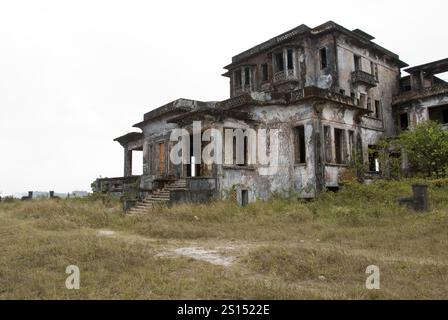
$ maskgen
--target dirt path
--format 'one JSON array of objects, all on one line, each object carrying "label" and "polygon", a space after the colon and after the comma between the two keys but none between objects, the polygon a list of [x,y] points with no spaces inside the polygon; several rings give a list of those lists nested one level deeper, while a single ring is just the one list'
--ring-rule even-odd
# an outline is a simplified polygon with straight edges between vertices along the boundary
[{"label": "dirt path", "polygon": [[[268,246],[276,243],[263,241],[258,242],[236,241],[231,241],[210,239],[199,241],[149,238],[144,236],[117,231],[107,230],[94,230],[99,237],[106,237],[124,241],[131,243],[143,243],[150,244],[157,252],[156,256],[162,258],[172,258],[182,256],[226,267],[230,267],[237,263],[239,258],[245,255],[251,250],[258,247]],[[447,262],[426,258],[420,258],[409,256],[403,256],[395,257],[389,256],[379,251],[372,252],[367,250],[350,248],[343,245],[335,245],[331,243],[327,243],[317,240],[302,240],[295,244],[290,242],[281,244],[290,245],[298,245],[306,249],[333,250],[340,250],[355,256],[362,256],[370,259],[375,258],[382,261],[393,262],[400,262],[422,265],[429,265],[446,266]]]},{"label": "dirt path", "polygon": [[175,240],[163,240],[145,237],[140,235],[130,234],[109,230],[96,230],[97,236],[111,238],[132,243],[144,243],[151,244],[158,252],[155,257],[165,258],[169,258],[182,256],[226,267],[231,267],[237,261],[238,257],[247,253],[255,245],[241,242],[232,242],[226,241],[218,242],[213,240],[199,243],[197,241]]}]

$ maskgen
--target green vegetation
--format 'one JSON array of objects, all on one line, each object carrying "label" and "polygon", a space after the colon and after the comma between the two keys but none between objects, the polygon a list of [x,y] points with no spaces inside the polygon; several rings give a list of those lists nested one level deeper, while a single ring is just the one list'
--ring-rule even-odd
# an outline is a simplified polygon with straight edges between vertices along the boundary
[{"label": "green vegetation", "polygon": [[380,148],[383,152],[381,158],[383,167],[389,167],[389,174],[393,177],[401,177],[401,157],[388,156],[399,150],[408,162],[412,173],[419,173],[429,177],[435,177],[437,178],[446,177],[448,173],[448,131],[443,128],[438,122],[430,121],[425,121],[411,130],[402,132],[399,137],[391,140],[386,140],[381,143]]},{"label": "green vegetation", "polygon": [[[414,181],[378,181],[369,186],[350,182],[338,193],[325,193],[318,199],[309,202],[275,199],[240,207],[224,202],[217,202],[206,205],[187,205],[155,208],[147,215],[124,216],[120,203],[113,200],[95,199],[43,200],[23,202],[0,203],[0,299],[135,299],[218,299],[390,299],[448,299],[448,179],[430,180],[431,213],[418,214],[398,205],[396,201],[398,197],[411,195],[411,185]],[[231,266],[218,265],[173,253],[177,248],[204,248],[235,259]],[[78,265],[81,272],[81,290],[67,290],[65,286],[65,268],[69,265]],[[378,265],[381,272],[381,290],[369,290],[365,289],[366,269],[370,265]],[[116,231],[113,236],[99,236],[99,229]]]}]

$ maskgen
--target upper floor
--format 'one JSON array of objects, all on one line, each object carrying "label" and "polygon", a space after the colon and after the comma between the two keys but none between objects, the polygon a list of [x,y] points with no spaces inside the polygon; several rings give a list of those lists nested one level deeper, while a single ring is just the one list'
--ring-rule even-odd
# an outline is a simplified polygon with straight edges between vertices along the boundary
[{"label": "upper floor", "polygon": [[396,124],[399,131],[405,130],[426,120],[433,120],[442,124],[448,129],[448,83],[444,80],[438,77],[438,75],[448,72],[448,58],[405,69],[409,75],[400,79],[400,93],[394,97],[393,104]]},{"label": "upper floor", "polygon": [[[408,65],[399,60],[399,56],[385,49],[373,42],[373,37],[358,29],[351,31],[331,21],[312,29],[302,25],[252,48],[233,57],[231,64],[225,67],[228,71],[223,75],[230,79],[230,96],[234,97],[246,92],[281,92],[298,90],[308,86],[314,86],[351,97],[356,104],[368,108],[369,93],[376,90],[387,91],[386,97],[398,93],[398,81],[401,68]],[[375,97],[370,97],[373,105]]]}]

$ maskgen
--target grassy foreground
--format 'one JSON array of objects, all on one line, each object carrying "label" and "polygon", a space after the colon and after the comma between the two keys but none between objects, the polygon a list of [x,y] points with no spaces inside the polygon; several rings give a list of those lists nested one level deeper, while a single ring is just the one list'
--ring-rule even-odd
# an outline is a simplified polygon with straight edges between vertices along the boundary
[{"label": "grassy foreground", "polygon": [[[448,299],[448,181],[432,182],[430,188],[432,211],[426,214],[416,214],[396,204],[396,197],[411,195],[411,182],[379,182],[369,186],[350,184],[337,194],[329,193],[312,202],[274,199],[241,208],[228,203],[218,202],[207,205],[187,205],[155,209],[148,215],[124,216],[119,203],[88,199],[0,203],[0,299],[431,299]],[[231,265],[215,264],[177,253],[183,248],[199,248],[212,251],[218,256],[231,259]],[[78,265],[81,275],[81,290],[67,290],[65,285],[67,265]],[[380,269],[381,290],[366,290],[366,269],[370,265],[377,265]],[[103,235],[100,230],[115,232]]]}]

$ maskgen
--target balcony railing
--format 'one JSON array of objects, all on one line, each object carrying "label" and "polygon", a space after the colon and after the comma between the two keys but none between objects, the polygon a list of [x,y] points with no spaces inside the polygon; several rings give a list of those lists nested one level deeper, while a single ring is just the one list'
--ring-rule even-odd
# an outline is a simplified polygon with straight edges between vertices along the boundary
[{"label": "balcony railing", "polygon": [[362,84],[366,85],[370,87],[374,87],[377,86],[378,81],[375,79],[374,75],[368,73],[360,70],[355,70],[357,71],[352,72],[351,77],[353,85],[354,84]]},{"label": "balcony railing", "polygon": [[274,82],[284,81],[293,80],[297,80],[297,78],[294,74],[294,70],[285,70],[283,71],[282,71],[275,73],[273,78]]},{"label": "balcony railing", "polygon": [[95,192],[121,194],[125,192],[133,191],[138,190],[140,182],[140,176],[131,176],[129,177],[103,178],[97,179],[95,182]]},{"label": "balcony railing", "polygon": [[431,87],[417,90],[413,90],[404,92],[396,96],[394,96],[392,104],[395,105],[405,103],[412,100],[428,98],[437,95],[448,94],[448,83],[441,83],[443,84],[438,84]]},{"label": "balcony railing", "polygon": [[245,93],[229,99],[218,103],[216,107],[226,110],[245,105],[250,103],[254,101],[248,93]]}]

